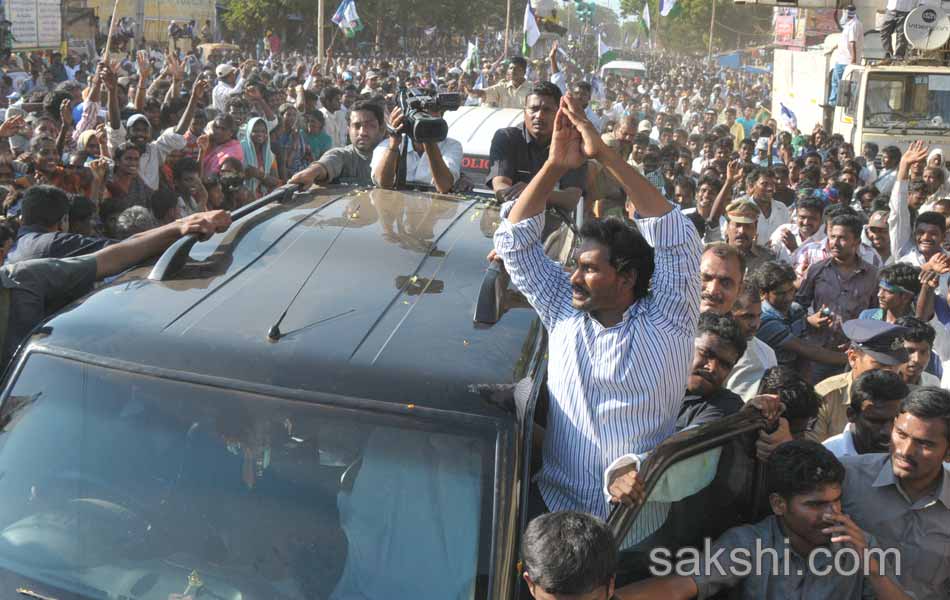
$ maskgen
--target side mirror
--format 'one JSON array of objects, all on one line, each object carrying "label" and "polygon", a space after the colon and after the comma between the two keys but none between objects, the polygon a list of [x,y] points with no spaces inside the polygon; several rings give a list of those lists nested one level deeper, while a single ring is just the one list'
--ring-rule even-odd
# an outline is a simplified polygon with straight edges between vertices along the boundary
[{"label": "side mirror", "polygon": [[493,261],[488,267],[480,289],[476,304],[473,320],[477,323],[485,325],[492,325],[498,322],[505,309],[505,300],[508,284],[508,276],[498,261]]},{"label": "side mirror", "polygon": [[848,82],[840,82],[836,102],[836,107],[847,107],[851,104],[852,96],[852,84]]}]

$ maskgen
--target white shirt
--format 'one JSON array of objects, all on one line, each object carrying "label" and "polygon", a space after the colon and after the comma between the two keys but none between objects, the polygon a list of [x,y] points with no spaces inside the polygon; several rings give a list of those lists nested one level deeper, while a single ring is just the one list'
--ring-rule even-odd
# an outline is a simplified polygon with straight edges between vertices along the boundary
[{"label": "white shirt", "polygon": [[348,111],[342,107],[334,113],[330,113],[324,106],[319,109],[325,115],[325,131],[330,137],[334,147],[342,147],[348,145]]},{"label": "white shirt", "polygon": [[[141,154],[139,166],[139,176],[147,187],[153,190],[158,190],[160,183],[160,170],[166,158],[172,151],[184,149],[187,143],[183,136],[175,133],[174,128],[170,127],[159,135],[157,140],[148,143],[145,152]],[[126,141],[126,129],[120,124],[120,128],[113,130],[107,122],[106,128],[109,150],[114,154],[116,148]]]},{"label": "white shirt", "polygon": [[725,385],[727,389],[740,396],[745,403],[757,395],[760,382],[766,370],[777,365],[777,360],[774,350],[767,344],[756,337],[752,337],[748,342],[745,352],[736,363]]},{"label": "white shirt", "polygon": [[246,81],[239,75],[233,87],[224,81],[219,81],[213,89],[212,96],[212,107],[216,110],[223,113],[225,109],[228,98],[232,95],[242,91]]},{"label": "white shirt", "polygon": [[842,433],[831,437],[825,440],[822,444],[838,458],[845,456],[855,456],[859,454],[854,446],[853,437],[853,423],[848,423]]},{"label": "white shirt", "polygon": [[[859,64],[863,56],[863,42],[864,30],[860,20],[855,17],[847,22],[843,27],[841,32],[838,46],[832,58],[835,64]],[[852,62],[850,43],[855,42],[855,50],[856,54]]]},{"label": "white shirt", "polygon": [[[573,308],[569,273],[545,255],[541,240],[545,213],[513,224],[506,218],[512,202],[503,207],[503,218],[494,236],[494,245],[515,285],[534,308],[549,333],[548,387],[550,408],[544,444],[543,465],[536,479],[547,507],[553,511],[578,510],[606,519],[611,507],[602,490],[609,471],[620,459],[635,460],[673,433],[692,359],[695,330],[699,315],[699,260],[702,248],[691,222],[677,209],[658,217],[637,219],[637,226],[656,253],[652,292],[629,307],[618,324],[607,328],[588,313]],[[668,513],[668,504],[647,503],[632,534],[649,534],[663,523]]]},{"label": "white shirt", "polygon": [[768,218],[761,211],[758,218],[757,229],[757,239],[764,241],[769,240],[776,229],[785,224],[790,222],[791,218],[790,209],[785,205],[779,201],[771,200],[771,213]]},{"label": "white shirt", "polygon": [[[406,159],[407,166],[406,177],[406,182],[427,185],[435,185],[428,158],[423,151],[420,155],[410,146]],[[459,179],[463,152],[461,143],[451,138],[447,138],[438,144],[440,150],[446,166],[453,175],[453,183]],[[389,140],[385,139],[374,149],[371,161],[371,170],[375,173],[376,168],[383,160],[390,144]],[[374,183],[379,184],[373,175]]]},{"label": "white shirt", "polygon": [[770,237],[768,241],[768,245],[775,255],[777,260],[791,265],[794,264],[793,251],[790,251],[783,241],[783,236],[785,231],[791,231],[797,244],[796,250],[809,243],[822,241],[826,238],[824,228],[820,227],[812,236],[806,239],[801,235],[798,225],[790,223],[786,223],[775,230]]}]

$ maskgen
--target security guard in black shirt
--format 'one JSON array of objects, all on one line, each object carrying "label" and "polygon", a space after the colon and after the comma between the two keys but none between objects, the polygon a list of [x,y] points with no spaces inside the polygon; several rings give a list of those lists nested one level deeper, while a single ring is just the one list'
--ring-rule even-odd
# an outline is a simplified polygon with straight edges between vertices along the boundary
[{"label": "security guard in black shirt", "polygon": [[[536,84],[525,100],[524,123],[519,126],[500,129],[494,135],[490,150],[490,170],[485,184],[495,192],[499,201],[506,201],[515,199],[540,169],[547,159],[554,123],[561,97],[561,90],[549,81]],[[559,190],[552,193],[551,202],[568,210],[573,210],[588,188],[589,162],[569,172],[559,182]]]},{"label": "security guard in black shirt", "polygon": [[85,256],[61,259],[39,259],[22,261],[0,267],[0,361],[0,367],[6,366],[22,341],[28,336],[32,329],[50,315],[89,292],[97,280],[116,275],[148,258],[158,254],[184,235],[195,234],[204,239],[215,233],[225,231],[231,223],[230,215],[225,211],[212,211],[192,215],[164,226],[153,229]]}]

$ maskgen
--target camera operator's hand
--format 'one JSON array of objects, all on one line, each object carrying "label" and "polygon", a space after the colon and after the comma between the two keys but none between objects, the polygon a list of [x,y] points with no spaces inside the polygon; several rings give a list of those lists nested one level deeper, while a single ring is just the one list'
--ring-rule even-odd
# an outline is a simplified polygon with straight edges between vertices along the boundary
[{"label": "camera operator's hand", "polygon": [[401,131],[404,121],[404,116],[400,108],[397,106],[390,112],[390,130],[388,131],[388,135],[390,142],[390,149],[395,150],[399,150],[402,142],[402,133],[393,133],[393,131]]}]

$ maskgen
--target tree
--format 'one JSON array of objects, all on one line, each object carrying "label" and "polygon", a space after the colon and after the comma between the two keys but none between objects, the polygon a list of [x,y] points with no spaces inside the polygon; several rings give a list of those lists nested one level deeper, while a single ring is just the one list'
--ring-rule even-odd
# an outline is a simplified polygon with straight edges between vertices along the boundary
[{"label": "tree", "polygon": [[[677,16],[663,17],[659,15],[660,0],[645,0],[649,7],[654,39],[658,39],[661,46],[667,49],[685,51],[700,51],[706,49],[713,1],[717,3],[716,22],[713,44],[714,48],[733,49],[752,41],[765,43],[772,38],[772,7],[747,4],[736,4],[731,0],[677,0]],[[635,17],[643,13],[644,0],[620,0],[621,15],[625,17]]]},{"label": "tree", "polygon": [[[470,37],[482,31],[487,24],[496,30],[504,28],[505,0],[485,0],[478,3],[467,0],[357,0],[357,9],[366,29],[357,36],[362,41],[375,39],[387,45],[401,41],[423,44],[432,43],[421,32],[436,26],[436,35]],[[313,0],[228,0],[225,22],[231,31],[242,31],[255,38],[268,29],[282,30],[287,21],[287,15],[294,13],[304,15],[312,24],[310,31],[316,32],[316,8]],[[330,18],[338,7],[338,0],[325,0],[326,27],[333,27]],[[522,6],[515,3],[513,9],[513,26],[520,22]]]}]

